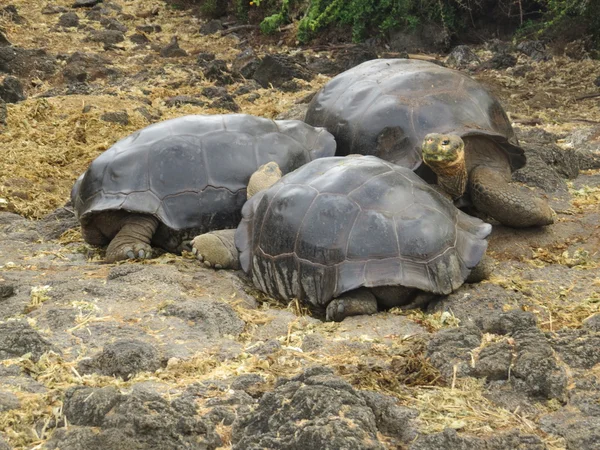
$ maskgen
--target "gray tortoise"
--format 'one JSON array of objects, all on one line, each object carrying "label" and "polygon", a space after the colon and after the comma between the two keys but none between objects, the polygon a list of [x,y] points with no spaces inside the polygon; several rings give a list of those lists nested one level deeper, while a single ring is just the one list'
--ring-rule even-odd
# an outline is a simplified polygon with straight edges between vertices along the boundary
[{"label": "gray tortoise", "polygon": [[473,269],[483,258],[487,245],[486,238],[491,231],[490,225],[457,209],[452,202],[408,169],[371,156],[322,158],[308,163],[250,199],[242,210],[243,218],[234,235],[232,229],[215,239],[213,233],[198,236],[194,242],[194,251],[202,260],[218,261],[221,266],[235,266],[239,249],[239,263],[258,288],[271,296],[285,300],[296,298],[314,307],[325,308],[327,320],[340,320],[351,315],[375,313],[379,306],[416,306],[430,299],[432,294],[448,294],[462,285]]},{"label": "gray tortoise", "polygon": [[186,116],[153,124],[119,141],[93,161],[86,172],[75,183],[71,195],[76,214],[81,223],[83,237],[88,243],[100,246],[107,245],[106,260],[112,262],[124,259],[152,257],[152,245],[176,253],[188,246],[192,237],[212,230],[236,227],[241,219],[241,209],[247,198],[247,188],[250,178],[249,194],[260,190],[273,176],[280,177],[279,169],[287,173],[316,158],[333,155],[335,151],[335,140],[325,129],[312,127],[300,121],[278,121],[241,114],[226,115]]},{"label": "gray tortoise", "polygon": [[511,183],[511,172],[524,166],[526,159],[504,110],[498,101],[476,81],[457,71],[424,61],[405,59],[379,59],[365,62],[335,77],[326,84],[311,101],[305,119],[311,125],[324,127],[336,137],[337,155],[360,154],[373,155],[414,170],[425,179],[432,182],[436,180],[441,188],[454,199],[462,198],[458,204],[472,203],[475,208],[508,226],[521,227],[549,225],[554,222],[555,214],[545,201]]}]

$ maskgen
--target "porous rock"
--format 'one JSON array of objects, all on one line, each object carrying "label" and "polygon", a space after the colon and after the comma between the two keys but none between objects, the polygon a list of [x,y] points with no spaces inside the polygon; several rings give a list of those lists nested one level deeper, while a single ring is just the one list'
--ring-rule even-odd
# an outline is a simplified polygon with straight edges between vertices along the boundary
[{"label": "porous rock", "polygon": [[224,109],[231,112],[239,112],[241,109],[230,94],[226,94],[218,98],[211,103],[209,107],[215,108]]},{"label": "porous rock", "polygon": [[533,157],[538,157],[554,171],[560,178],[575,179],[579,175],[580,165],[577,153],[573,150],[560,148],[556,143],[558,136],[536,127],[528,130],[519,129],[515,130],[521,144],[524,147],[528,162],[525,168],[530,164],[529,159]]},{"label": "porous rock", "polygon": [[21,406],[20,402],[18,398],[14,393],[8,392],[0,391],[0,413],[11,410],[17,409]]},{"label": "porous rock", "polygon": [[518,44],[516,48],[518,51],[528,56],[535,61],[545,61],[551,59],[551,56],[548,52],[546,45],[542,41],[536,40],[531,40],[527,41],[524,41]]},{"label": "porous rock", "polygon": [[22,24],[26,21],[25,20],[22,16],[19,15],[17,7],[14,5],[10,4],[6,6],[0,11],[0,15],[4,15],[6,17],[11,21],[16,24]]},{"label": "porous rock", "polygon": [[245,323],[240,319],[235,311],[228,304],[206,298],[202,298],[170,304],[161,311],[161,314],[178,317],[187,321],[191,322],[202,329],[208,338],[218,338],[227,335],[238,336],[243,330]]},{"label": "porous rock", "polygon": [[580,369],[590,369],[600,362],[600,332],[591,330],[587,327],[580,329],[564,329],[557,332],[550,337],[550,341],[552,346],[560,355],[563,361],[567,363],[570,367]]},{"label": "porous rock", "polygon": [[527,156],[527,162],[526,166],[518,170],[513,173],[513,179],[531,186],[539,187],[540,188],[547,192],[556,192],[560,191],[565,192],[567,191],[567,186],[565,181],[559,177],[557,173],[550,168],[537,154],[532,154]]},{"label": "porous rock", "polygon": [[454,375],[455,366],[457,376],[467,376],[472,374],[473,370],[470,364],[471,360],[470,351],[480,345],[481,341],[481,333],[476,327],[470,326],[444,329],[436,333],[428,343],[427,354],[431,362],[443,375],[447,379],[451,380]]},{"label": "porous rock", "polygon": [[596,126],[594,127],[589,127],[576,130],[565,139],[574,149],[579,161],[579,166],[581,170],[596,169],[600,168],[600,126]]},{"label": "porous rock", "polygon": [[227,67],[227,63],[223,60],[215,59],[215,60],[199,62],[199,64],[203,71],[204,76],[208,79],[215,82],[220,85],[232,84],[234,80],[232,76]]},{"label": "porous rock", "polygon": [[482,438],[473,436],[458,434],[456,430],[447,427],[443,432],[420,436],[415,442],[410,445],[409,450],[505,450],[509,449],[528,450],[545,450],[546,447],[539,437],[529,434],[524,434],[518,431],[511,431],[486,438]]},{"label": "porous rock", "polygon": [[158,33],[162,31],[162,27],[160,25],[150,24],[143,24],[145,25],[140,25],[136,26],[136,30],[137,30],[144,33]]},{"label": "porous rock", "polygon": [[144,45],[150,43],[150,40],[145,34],[141,33],[134,33],[133,35],[129,36],[130,41],[136,44],[140,45]]},{"label": "porous rock", "polygon": [[575,378],[572,386],[570,386],[569,393],[569,406],[579,409],[584,415],[600,417],[600,381],[592,375]]},{"label": "porous rock", "polygon": [[125,380],[127,380],[139,372],[146,371],[153,372],[165,365],[161,358],[161,356],[154,346],[145,342],[134,339],[121,339],[113,343],[106,345],[100,353],[89,359],[85,359],[80,362],[78,366],[79,373],[97,373],[102,375],[119,377]]},{"label": "porous rock", "polygon": [[262,87],[266,88],[272,85],[275,87],[281,88],[285,83],[297,78],[309,81],[313,78],[312,74],[298,63],[292,58],[288,56],[279,54],[267,54],[262,58],[253,75],[253,77]]},{"label": "porous rock", "polygon": [[[213,425],[197,415],[196,406],[188,400],[181,400],[170,402],[153,392],[146,390],[135,390],[129,395],[121,395],[106,388],[78,388],[86,390],[80,392],[75,388],[66,400],[68,414],[80,411],[85,414],[85,422],[92,424],[98,429],[91,426],[74,426],[58,429],[47,444],[48,450],[74,450],[87,449],[120,450],[124,448],[140,450],[169,450],[200,449],[213,450],[220,446],[222,442]],[[91,406],[82,404],[91,401]],[[100,399],[94,399],[97,393]]]},{"label": "porous rock", "polygon": [[57,239],[68,230],[72,229],[76,229],[79,227],[79,223],[72,210],[64,207],[60,207],[42,218],[42,219],[35,223],[36,229],[42,238],[49,240]]},{"label": "porous rock", "polygon": [[16,289],[14,285],[12,284],[2,282],[1,284],[0,282],[0,300],[8,298],[16,294]]},{"label": "porous rock", "polygon": [[512,360],[512,347],[505,341],[492,343],[483,348],[476,359],[474,375],[481,378],[485,378],[488,380],[507,380]]},{"label": "porous rock", "polygon": [[60,26],[66,28],[75,28],[79,26],[79,18],[76,12],[68,12],[63,14],[59,17],[58,24]]},{"label": "porous rock", "polygon": [[24,49],[19,47],[9,46],[4,47],[0,46],[0,72],[25,77],[32,76],[44,79],[55,73],[57,66],[55,57],[48,55],[44,49]]},{"label": "porous rock", "polygon": [[515,341],[517,354],[513,364],[511,381],[516,388],[523,391],[532,397],[537,398],[565,400],[567,385],[567,376],[565,370],[559,364],[550,345],[542,332],[538,329],[525,331],[519,331],[511,335]]},{"label": "porous rock", "polygon": [[129,117],[127,111],[122,110],[124,111],[104,112],[100,117],[101,120],[108,122],[116,123],[125,126],[129,124]]},{"label": "porous rock", "polygon": [[411,421],[418,416],[418,411],[405,407],[399,406],[397,400],[391,397],[375,391],[360,391],[360,394],[374,413],[378,430],[386,435],[391,436],[397,439],[401,442],[411,442],[416,436],[415,430],[411,425]]},{"label": "porous rock", "polygon": [[6,76],[0,86],[0,97],[4,102],[9,103],[16,103],[25,100],[26,96],[24,92],[23,85],[19,79],[15,77],[11,76]]},{"label": "porous rock", "polygon": [[491,59],[485,62],[484,67],[489,69],[500,70],[506,69],[510,67],[514,67],[517,63],[517,57],[510,53],[506,52],[499,52],[494,54]]},{"label": "porous rock", "polygon": [[68,12],[68,9],[62,6],[57,5],[53,5],[47,4],[42,8],[41,13],[45,15],[51,15],[64,13]]},{"label": "porous rock", "polygon": [[247,48],[237,55],[234,60],[232,64],[232,70],[247,79],[250,79],[253,75],[257,68],[260,63],[260,61],[256,54],[252,48]]},{"label": "porous rock", "polygon": [[432,314],[438,312],[442,313],[446,312],[450,313],[459,319],[463,325],[473,325],[483,329],[484,323],[503,311],[506,305],[522,305],[525,301],[523,295],[519,292],[510,291],[496,285],[490,284],[471,284],[464,285],[458,290],[447,296],[430,303],[427,307],[427,312]]},{"label": "porous rock", "polygon": [[209,35],[214,34],[224,29],[224,27],[221,21],[217,19],[215,19],[207,22],[201,25],[200,30],[200,34],[205,35]]},{"label": "porous rock", "polygon": [[475,67],[481,62],[478,56],[473,52],[469,46],[465,45],[459,45],[454,47],[447,57],[445,62],[450,66],[461,69],[469,68]]},{"label": "porous rock", "polygon": [[179,47],[178,40],[176,36],[172,36],[171,41],[167,45],[160,49],[160,55],[166,58],[187,56],[187,52]]},{"label": "porous rock", "polygon": [[[314,367],[291,379],[280,379],[274,390],[265,394],[255,409],[239,416],[233,425],[232,440],[234,449],[258,449],[262,448],[281,449],[326,448],[383,449],[383,444],[378,440],[377,433],[378,418],[363,396],[344,380],[334,375],[330,369],[322,367]],[[389,424],[384,417],[386,413],[381,411],[379,415],[379,422],[384,430]],[[392,428],[393,433],[403,435]]]},{"label": "porous rock", "polygon": [[98,427],[102,426],[105,417],[108,413],[115,405],[123,400],[123,396],[115,387],[109,386],[99,388],[79,386],[75,386],[66,391],[63,403],[63,412],[70,424]]},{"label": "porous rock", "polygon": [[566,440],[566,450],[596,450],[600,441],[600,416],[584,416],[580,412],[572,411],[567,408],[563,408],[555,413],[544,416],[540,419],[540,426],[543,431],[561,436]]},{"label": "porous rock", "polygon": [[105,17],[101,18],[100,23],[106,30],[114,30],[119,31],[123,33],[127,32],[127,27],[114,18],[110,18]]},{"label": "porous rock", "polygon": [[56,348],[36,331],[25,321],[9,321],[0,324],[0,360],[23,356],[30,352],[32,360],[37,361],[42,354],[51,350],[58,352]]},{"label": "porous rock", "polygon": [[116,30],[95,30],[90,33],[87,39],[92,42],[102,43],[106,45],[113,45],[124,41],[124,36],[123,32]]}]

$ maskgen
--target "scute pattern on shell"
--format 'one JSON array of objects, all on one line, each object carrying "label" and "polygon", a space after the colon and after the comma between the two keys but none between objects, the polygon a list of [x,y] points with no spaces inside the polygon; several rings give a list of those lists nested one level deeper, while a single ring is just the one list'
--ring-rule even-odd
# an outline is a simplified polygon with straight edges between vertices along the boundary
[{"label": "scute pattern on shell", "polygon": [[419,169],[429,172],[426,166],[422,165],[421,144],[425,135],[432,132],[454,134],[462,137],[472,135],[485,135],[498,142],[509,158],[512,170],[516,170],[525,164],[524,152],[518,143],[506,114],[498,101],[480,84],[465,74],[425,61],[405,59],[379,59],[365,62],[333,78],[318,92],[309,105],[305,121],[311,125],[324,127],[335,136],[337,144],[336,155],[360,154],[373,155],[413,170]]},{"label": "scute pattern on shell", "polygon": [[331,299],[356,288],[392,285],[413,287],[438,294],[448,294],[463,284],[471,269],[480,261],[487,247],[485,239],[491,230],[491,226],[458,210],[454,205],[410,170],[371,156],[342,158],[334,157],[315,160],[287,175],[270,188],[262,191],[248,201],[242,211],[243,219],[235,235],[243,270],[250,274],[257,287],[272,296],[286,300],[296,298],[317,305],[326,305]]},{"label": "scute pattern on shell", "polygon": [[277,161],[284,174],[314,159],[335,154],[335,140],[324,129],[314,128],[299,121],[278,121],[242,114],[225,115],[186,116],[153,124],[119,141],[95,160],[73,188],[72,198],[79,220],[84,219],[94,213],[110,210],[123,210],[154,215],[168,227],[177,230],[197,228],[200,232],[235,227],[239,221],[241,208],[246,200],[246,186],[251,175],[259,166],[270,161]]}]

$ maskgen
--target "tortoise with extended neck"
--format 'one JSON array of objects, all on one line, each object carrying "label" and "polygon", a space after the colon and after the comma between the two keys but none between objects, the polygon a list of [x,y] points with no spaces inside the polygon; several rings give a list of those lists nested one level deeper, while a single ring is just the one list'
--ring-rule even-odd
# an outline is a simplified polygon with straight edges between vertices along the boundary
[{"label": "tortoise with extended neck", "polygon": [[286,175],[270,187],[259,192],[245,204],[242,212],[243,218],[234,235],[233,229],[201,235],[194,239],[193,250],[201,260],[222,268],[240,266],[252,279],[256,287],[274,297],[288,301],[297,298],[310,306],[326,310],[326,319],[338,321],[352,315],[376,313],[379,307],[417,307],[430,300],[432,296],[448,294],[461,286],[481,260],[487,247],[486,237],[491,231],[490,225],[459,210],[445,197],[410,170],[371,156],[333,157],[315,160]]},{"label": "tortoise with extended neck", "polygon": [[462,73],[424,61],[404,59],[383,59],[368,61],[340,74],[328,82],[310,103],[305,120],[308,124],[324,127],[335,136],[337,144],[336,155],[359,154],[372,155],[412,169],[429,181],[436,181],[452,198],[470,201],[477,209],[506,225],[520,227],[548,225],[554,222],[555,214],[545,201],[511,183],[511,172],[524,166],[526,159],[503,108],[495,98],[477,82]]},{"label": "tortoise with extended neck", "polygon": [[76,182],[71,195],[76,214],[81,223],[83,236],[86,242],[100,246],[107,245],[106,262],[137,258],[151,258],[153,246],[175,253],[190,247],[190,241],[194,236],[213,230],[236,227],[241,219],[241,209],[249,194],[255,193],[272,183],[271,179],[280,177],[280,168],[285,174],[316,158],[334,155],[335,142],[332,136],[322,128],[314,128],[300,121],[278,121],[242,114],[186,116],[153,124],[119,141],[93,161],[88,169]]}]

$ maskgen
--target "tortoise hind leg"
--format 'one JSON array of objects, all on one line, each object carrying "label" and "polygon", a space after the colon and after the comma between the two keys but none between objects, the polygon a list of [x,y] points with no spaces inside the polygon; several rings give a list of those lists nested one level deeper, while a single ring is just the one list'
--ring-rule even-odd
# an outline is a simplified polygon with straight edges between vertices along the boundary
[{"label": "tortoise hind leg", "polygon": [[331,321],[340,322],[347,317],[359,315],[370,315],[378,312],[377,301],[376,297],[371,293],[369,289],[361,288],[344,294],[330,301],[326,308],[326,320]]},{"label": "tortoise hind leg", "polygon": [[218,269],[239,269],[239,255],[234,241],[235,229],[227,229],[225,230],[218,230],[196,236],[192,242],[192,251],[196,256],[199,261],[203,262],[206,266]]},{"label": "tortoise hind leg", "polygon": [[134,259],[138,258],[143,259],[150,258],[152,254],[151,240],[158,226],[158,221],[154,216],[139,214],[128,214],[120,219],[120,223],[110,225],[118,227],[118,231],[108,246],[106,253],[106,261],[110,263],[127,259]]},{"label": "tortoise hind leg", "polygon": [[548,225],[554,223],[555,213],[546,202],[532,194],[528,195],[522,192],[515,186],[511,185],[502,174],[495,170],[484,166],[477,166],[470,173],[470,182],[471,198],[475,207],[505,225],[517,228]]},{"label": "tortoise hind leg", "polygon": [[104,246],[108,244],[110,240],[107,236],[103,234],[101,230],[97,227],[95,222],[91,221],[87,223],[82,225],[81,230],[84,241],[92,245],[97,246]]}]

